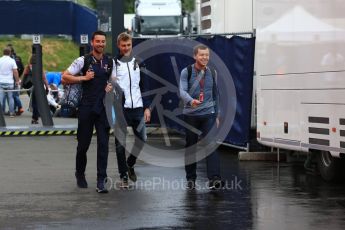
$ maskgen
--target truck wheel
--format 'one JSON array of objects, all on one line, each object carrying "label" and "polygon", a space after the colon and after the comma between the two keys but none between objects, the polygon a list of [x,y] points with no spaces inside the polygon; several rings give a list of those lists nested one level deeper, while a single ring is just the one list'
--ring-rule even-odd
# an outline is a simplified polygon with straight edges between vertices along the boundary
[{"label": "truck wheel", "polygon": [[340,169],[341,169],[340,164],[341,164],[340,159],[333,157],[332,156],[328,151],[321,151],[316,155],[318,155],[317,160],[318,168],[322,178],[327,181],[334,181],[338,179],[341,174]]}]

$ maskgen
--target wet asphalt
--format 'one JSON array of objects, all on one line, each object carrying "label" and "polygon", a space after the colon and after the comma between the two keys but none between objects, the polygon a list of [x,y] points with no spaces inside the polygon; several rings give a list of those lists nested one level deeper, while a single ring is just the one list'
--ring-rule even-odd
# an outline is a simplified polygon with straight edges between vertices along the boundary
[{"label": "wet asphalt", "polygon": [[[190,191],[185,188],[184,167],[162,167],[139,161],[136,168],[138,179],[137,183],[132,183],[129,189],[120,189],[113,142],[113,137],[111,137],[108,171],[109,180],[108,185],[110,192],[106,194],[99,194],[95,192],[96,180],[96,141],[94,137],[88,152],[88,162],[86,173],[89,189],[78,189],[75,183],[74,172],[76,140],[74,136],[54,136],[50,137],[0,137],[0,229],[242,229],[344,229],[345,221],[345,183],[332,184],[326,183],[318,176],[305,174],[302,163],[253,162],[239,162],[237,158],[237,150],[225,147],[220,147],[222,175],[227,182],[226,189],[218,191],[208,191],[204,161],[198,164],[197,190]],[[154,135],[148,137],[148,144],[159,147],[156,154],[164,154],[164,142],[162,137]],[[171,143],[175,148],[182,147],[184,141],[179,137],[175,137]]]}]

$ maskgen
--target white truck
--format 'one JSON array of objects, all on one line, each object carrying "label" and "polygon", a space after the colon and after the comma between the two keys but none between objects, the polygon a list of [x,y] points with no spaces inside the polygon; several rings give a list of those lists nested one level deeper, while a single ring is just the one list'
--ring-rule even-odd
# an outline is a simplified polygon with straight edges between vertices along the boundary
[{"label": "white truck", "polygon": [[325,180],[332,180],[339,176],[345,176],[340,172],[344,167],[345,140],[345,6],[341,0],[296,0],[292,1],[282,0],[247,0],[243,1],[229,0],[197,0],[196,4],[200,4],[200,32],[205,33],[223,33],[247,31],[252,29],[256,30],[255,64],[257,108],[257,140],[264,145],[277,148],[303,152],[315,157],[319,171]]},{"label": "white truck", "polygon": [[181,0],[135,0],[135,16],[132,21],[132,32],[134,37],[145,37],[168,36],[172,36],[181,35],[185,32],[186,28],[184,26],[184,15],[182,11],[182,5]]},{"label": "white truck", "polygon": [[254,25],[253,0],[196,0],[195,2],[196,6],[197,16],[199,22],[197,26],[198,33],[205,34],[209,33],[212,34],[236,33],[241,32],[248,32],[253,31]]}]

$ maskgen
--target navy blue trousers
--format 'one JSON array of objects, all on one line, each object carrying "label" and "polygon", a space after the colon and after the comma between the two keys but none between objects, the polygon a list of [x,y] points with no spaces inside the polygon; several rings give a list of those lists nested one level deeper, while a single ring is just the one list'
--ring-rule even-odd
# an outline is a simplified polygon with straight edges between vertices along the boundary
[{"label": "navy blue trousers", "polygon": [[93,132],[95,126],[97,137],[97,180],[101,181],[107,177],[107,173],[108,153],[109,133],[110,127],[107,118],[106,113],[104,108],[99,114],[92,112],[92,106],[83,105],[79,107],[77,139],[78,139],[77,153],[76,156],[76,175],[84,175],[87,162],[87,152],[92,138]]},{"label": "navy blue trousers", "polygon": [[[196,175],[197,163],[197,159],[196,152],[197,148],[196,143],[197,145],[199,139],[199,135],[191,130],[186,128],[186,145],[185,162],[186,180],[196,180],[197,174]],[[205,138],[207,135],[216,124],[216,114],[206,114],[208,115],[192,116],[184,115],[185,122],[196,129],[201,132],[201,137]],[[219,155],[216,149],[211,152],[206,154],[207,174],[208,179],[212,179],[215,175],[220,177],[220,162]],[[215,135],[208,135],[208,138],[202,141],[209,142],[215,142]]]},{"label": "navy blue trousers", "polygon": [[[115,131],[115,143],[117,159],[119,173],[121,178],[126,175],[128,170],[127,165],[132,168],[135,164],[137,158],[143,147],[146,140],[146,128],[144,120],[144,112],[143,108],[136,108],[132,109],[123,109],[123,118],[122,115],[117,114],[116,118]],[[127,160],[126,159],[126,148],[125,144],[126,142],[127,126],[133,127],[132,128],[135,138],[133,147]]]}]

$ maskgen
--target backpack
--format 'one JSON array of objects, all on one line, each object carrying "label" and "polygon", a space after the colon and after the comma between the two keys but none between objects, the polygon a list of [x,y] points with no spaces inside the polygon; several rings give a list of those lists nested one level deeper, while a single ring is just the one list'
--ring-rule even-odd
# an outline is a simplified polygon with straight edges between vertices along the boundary
[{"label": "backpack", "polygon": [[13,57],[16,63],[19,76],[21,76],[23,73],[24,69],[24,65],[23,65],[21,57],[18,56],[14,54]]},{"label": "backpack", "polygon": [[[82,95],[82,85],[81,83],[78,83],[74,84],[65,84],[64,87],[64,96],[62,100],[61,111],[61,116],[64,117],[72,117],[76,115],[76,113],[77,109],[80,104]],[[80,72],[81,76],[85,75],[90,65],[94,64],[94,60],[92,57],[92,53],[91,53],[84,55],[84,64]],[[109,56],[105,55],[105,56],[108,60],[108,70],[109,76],[111,75],[113,64],[112,58]]]},{"label": "backpack", "polygon": [[29,89],[33,86],[32,79],[32,71],[29,67],[29,69],[28,73],[24,74],[21,82],[21,87],[25,89]]}]

